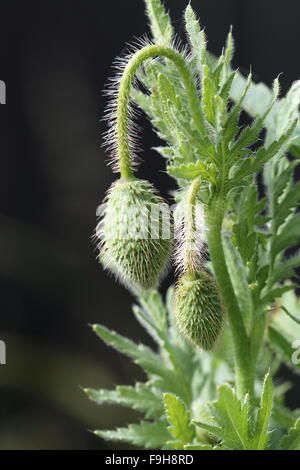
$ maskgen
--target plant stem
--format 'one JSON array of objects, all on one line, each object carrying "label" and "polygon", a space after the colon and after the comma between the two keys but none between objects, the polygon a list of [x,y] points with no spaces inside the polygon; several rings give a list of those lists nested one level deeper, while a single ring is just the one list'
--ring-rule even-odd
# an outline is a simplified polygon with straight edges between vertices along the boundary
[{"label": "plant stem", "polygon": [[174,49],[167,47],[155,45],[149,45],[139,50],[131,57],[126,66],[120,81],[117,99],[116,127],[117,153],[120,173],[122,178],[129,179],[133,177],[132,159],[130,149],[130,121],[129,117],[130,109],[130,91],[134,77],[138,69],[144,61],[152,57],[162,56],[170,60],[176,65],[183,84],[186,90],[187,97],[195,127],[202,135],[204,132],[204,122],[197,88],[193,76],[186,64],[184,57]]},{"label": "plant stem", "polygon": [[196,217],[196,206],[197,194],[200,188],[201,182],[201,178],[197,176],[192,182],[190,186],[188,191],[186,208],[185,221],[185,231],[186,241],[184,249],[185,253],[184,257],[185,259],[185,265],[186,273],[190,276],[191,280],[196,278],[198,261],[197,263],[197,256],[201,256],[197,253],[195,253],[196,235],[197,226]]},{"label": "plant stem", "polygon": [[237,391],[240,397],[244,396],[247,392],[252,397],[254,393],[254,373],[250,349],[250,342],[245,327],[242,316],[233,288],[227,267],[222,242],[222,227],[225,211],[225,203],[220,199],[215,199],[211,205],[207,213],[207,219],[208,231],[207,238],[208,246],[217,282],[228,318],[234,344],[235,360],[235,370]]}]

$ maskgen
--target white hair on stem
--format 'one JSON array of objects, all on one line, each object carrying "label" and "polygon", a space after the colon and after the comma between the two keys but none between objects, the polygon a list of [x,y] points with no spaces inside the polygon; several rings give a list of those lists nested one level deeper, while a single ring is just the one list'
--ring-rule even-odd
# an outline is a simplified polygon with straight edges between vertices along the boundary
[{"label": "white hair on stem", "polygon": [[[107,129],[104,134],[103,146],[108,150],[109,156],[109,162],[114,172],[119,172],[119,162],[117,132],[117,110],[118,104],[120,83],[127,65],[136,52],[143,48],[154,44],[145,36],[141,38],[135,38],[133,43],[127,45],[127,50],[122,55],[115,59],[112,68],[116,71],[115,75],[108,80],[105,88],[104,93],[109,99],[102,120],[107,122]],[[142,150],[139,144],[139,138],[141,131],[140,127],[137,123],[140,109],[129,96],[127,112],[128,148],[131,158],[131,162],[133,169],[139,164],[138,153]],[[190,62],[193,55],[189,52],[188,48],[182,45],[179,38],[174,37],[171,48],[181,54],[186,62]],[[142,78],[142,74],[137,73],[132,80],[131,87],[140,88],[141,83],[144,88],[147,88],[143,82]],[[161,60],[160,56],[152,59],[147,59],[147,62]],[[198,85],[196,74],[193,70],[196,84]],[[146,73],[144,68],[142,73]],[[142,63],[140,69],[144,66]],[[175,69],[177,67],[172,64]]]},{"label": "white hair on stem", "polygon": [[176,243],[174,256],[175,260],[176,270],[179,275],[186,273],[194,274],[201,270],[203,266],[204,254],[205,224],[204,213],[203,206],[196,197],[192,201],[190,195],[192,188],[190,187],[183,196],[182,200],[177,206],[174,215],[174,235]]}]

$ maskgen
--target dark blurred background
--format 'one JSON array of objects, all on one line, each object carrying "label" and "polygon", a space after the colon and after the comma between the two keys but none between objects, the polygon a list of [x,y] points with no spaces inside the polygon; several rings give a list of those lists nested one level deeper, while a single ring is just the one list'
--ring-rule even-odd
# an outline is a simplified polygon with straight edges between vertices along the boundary
[{"label": "dark blurred background", "polygon": [[[0,2],[0,79],[7,83],[7,104],[0,106],[0,337],[7,344],[7,365],[0,366],[0,449],[116,449],[116,444],[103,442],[89,433],[88,429],[113,427],[134,420],[136,416],[127,410],[111,407],[98,407],[87,400],[79,386],[109,387],[143,378],[140,371],[125,358],[103,345],[90,330],[88,324],[100,322],[136,340],[150,342],[131,314],[132,296],[99,268],[91,238],[96,221],[95,212],[114,176],[106,165],[106,156],[101,148],[103,125],[100,120],[106,102],[102,92],[114,59],[134,37],[142,36],[148,29],[142,0],[90,0],[14,1]],[[210,50],[219,55],[231,23],[237,43],[235,61],[246,72],[251,64],[257,79],[269,84],[280,71],[283,94],[300,75],[299,50],[299,1],[277,2],[273,0],[193,0],[192,5],[197,11],[208,34]],[[150,148],[158,142],[147,122],[142,117],[144,155],[145,161],[140,170],[141,175],[156,181],[163,194],[167,196],[170,183],[163,171],[163,160]],[[183,0],[165,0],[178,33],[183,36],[182,11],[188,2]],[[291,406],[300,406],[296,388],[288,397]]]}]

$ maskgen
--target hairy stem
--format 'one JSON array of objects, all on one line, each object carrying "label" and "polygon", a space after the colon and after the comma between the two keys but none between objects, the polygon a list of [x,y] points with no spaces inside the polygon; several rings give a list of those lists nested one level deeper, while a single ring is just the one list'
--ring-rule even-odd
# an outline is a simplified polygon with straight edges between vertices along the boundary
[{"label": "hairy stem", "polygon": [[204,130],[204,124],[203,117],[200,105],[198,91],[191,73],[186,64],[185,60],[180,53],[169,47],[154,45],[148,45],[136,52],[127,63],[120,81],[117,100],[116,132],[117,146],[117,154],[121,176],[126,179],[133,177],[132,160],[130,152],[129,117],[129,112],[130,92],[133,79],[138,69],[144,61],[152,57],[164,57],[172,61],[176,66],[186,91],[189,104],[195,127],[202,134]]},{"label": "hairy stem", "polygon": [[196,226],[196,208],[195,206],[197,198],[197,194],[200,188],[201,179],[202,178],[198,177],[194,179],[189,188],[187,200],[187,208],[185,224],[186,238],[185,256],[186,272],[192,279],[195,279],[197,268],[197,261],[194,257],[198,255],[198,253],[195,254],[194,246],[197,240],[195,240],[197,227]]},{"label": "hairy stem", "polygon": [[237,390],[239,395],[243,396],[247,393],[253,396],[254,378],[254,374],[253,365],[251,359],[250,342],[248,337],[240,310],[233,288],[227,267],[222,242],[222,227],[225,211],[225,205],[223,201],[216,199],[207,213],[207,223],[208,227],[207,242],[217,282],[224,304],[233,338],[235,355],[236,381]]}]

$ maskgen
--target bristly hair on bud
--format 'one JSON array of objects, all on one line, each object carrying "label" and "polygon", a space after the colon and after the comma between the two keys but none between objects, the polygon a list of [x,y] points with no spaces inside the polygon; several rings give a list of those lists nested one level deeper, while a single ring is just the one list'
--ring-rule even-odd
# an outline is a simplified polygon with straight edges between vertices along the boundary
[{"label": "bristly hair on bud", "polygon": [[181,277],[177,283],[175,293],[175,321],[178,329],[187,341],[205,350],[211,350],[216,342],[221,330],[222,325],[223,311],[219,293],[215,282],[211,275],[205,270],[201,270],[194,277],[186,274]]},{"label": "bristly hair on bud", "polygon": [[167,270],[172,246],[172,229],[168,207],[164,200],[157,194],[153,187],[148,181],[135,179],[126,181],[121,179],[112,185],[108,193],[102,217],[96,229],[96,237],[99,242],[99,257],[104,267],[110,271],[122,282],[127,286],[136,290],[156,287],[160,279]]}]

